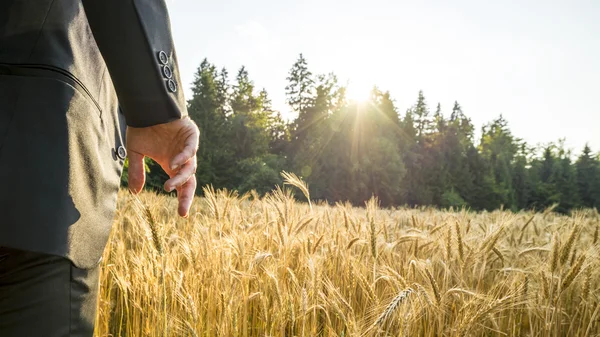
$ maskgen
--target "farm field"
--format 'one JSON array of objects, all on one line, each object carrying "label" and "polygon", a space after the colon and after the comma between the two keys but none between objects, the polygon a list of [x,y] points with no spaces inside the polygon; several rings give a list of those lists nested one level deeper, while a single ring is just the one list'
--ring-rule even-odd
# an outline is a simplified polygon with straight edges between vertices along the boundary
[{"label": "farm field", "polygon": [[295,197],[287,190],[278,189],[263,198],[250,194],[241,196],[230,192],[205,189],[206,198],[196,200],[189,219],[175,217],[176,199],[146,192],[136,197],[121,191],[113,232],[103,259],[96,336],[543,336],[600,336],[600,303],[599,216],[596,210],[579,211],[568,217],[550,211],[513,213],[504,211],[472,213],[463,210],[409,209],[381,209],[374,198],[361,208],[344,205],[307,204],[301,193]]}]

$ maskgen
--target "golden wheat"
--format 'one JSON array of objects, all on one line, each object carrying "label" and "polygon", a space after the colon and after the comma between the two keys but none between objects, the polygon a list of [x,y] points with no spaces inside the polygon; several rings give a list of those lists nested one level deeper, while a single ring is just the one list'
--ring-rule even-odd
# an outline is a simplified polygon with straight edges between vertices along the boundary
[{"label": "golden wheat", "polygon": [[[205,197],[196,199],[188,220],[175,216],[175,199],[144,192],[137,197],[121,191],[113,231],[103,258],[97,323],[95,337],[256,336],[557,336],[600,336],[600,258],[598,242],[599,218],[596,211],[583,211],[570,216],[555,214],[550,207],[540,215],[500,211],[473,213],[463,210],[440,211],[429,207],[381,209],[375,198],[361,208],[339,203],[333,206],[322,203],[308,204],[297,201],[289,190],[278,188],[262,198],[255,191],[245,195],[206,187]],[[308,186],[292,175],[285,175],[286,183],[296,187],[309,199]]]}]

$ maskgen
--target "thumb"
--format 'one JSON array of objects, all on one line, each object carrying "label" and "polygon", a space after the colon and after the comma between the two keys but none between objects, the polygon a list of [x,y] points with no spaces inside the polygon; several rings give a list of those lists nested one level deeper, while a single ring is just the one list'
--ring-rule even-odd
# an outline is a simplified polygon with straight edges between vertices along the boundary
[{"label": "thumb", "polygon": [[128,184],[130,191],[135,194],[139,193],[142,189],[145,183],[145,174],[144,155],[142,155],[133,151],[129,151],[129,155],[128,158],[129,162],[128,173]]}]

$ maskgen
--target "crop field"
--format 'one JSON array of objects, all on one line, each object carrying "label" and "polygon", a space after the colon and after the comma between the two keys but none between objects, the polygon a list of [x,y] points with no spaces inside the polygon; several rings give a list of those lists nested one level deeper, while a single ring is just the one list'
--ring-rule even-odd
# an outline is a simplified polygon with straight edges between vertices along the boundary
[{"label": "crop field", "polygon": [[242,196],[230,192],[205,189],[205,197],[196,199],[189,219],[175,217],[176,202],[174,198],[147,193],[137,196],[121,191],[113,232],[103,259],[96,336],[465,336],[600,336],[600,303],[599,216],[596,210],[582,210],[565,217],[551,211],[513,213],[505,211],[474,213],[463,210],[380,208],[375,198],[359,208],[344,204],[308,204],[302,193],[292,195],[292,189],[309,194],[302,182],[291,179],[293,183],[262,197],[252,193]]}]

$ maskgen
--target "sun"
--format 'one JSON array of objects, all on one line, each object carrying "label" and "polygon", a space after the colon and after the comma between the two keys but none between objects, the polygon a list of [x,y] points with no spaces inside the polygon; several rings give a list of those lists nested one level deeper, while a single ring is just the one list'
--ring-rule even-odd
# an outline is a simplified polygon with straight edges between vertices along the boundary
[{"label": "sun", "polygon": [[366,102],[370,98],[371,90],[371,86],[365,81],[357,80],[349,81],[347,86],[346,93],[347,98],[351,101],[358,102]]}]

